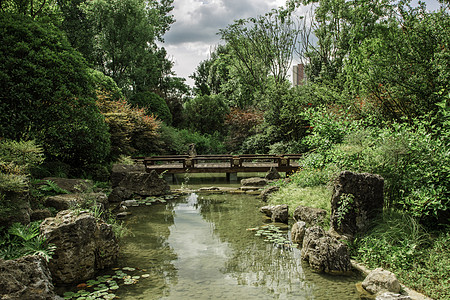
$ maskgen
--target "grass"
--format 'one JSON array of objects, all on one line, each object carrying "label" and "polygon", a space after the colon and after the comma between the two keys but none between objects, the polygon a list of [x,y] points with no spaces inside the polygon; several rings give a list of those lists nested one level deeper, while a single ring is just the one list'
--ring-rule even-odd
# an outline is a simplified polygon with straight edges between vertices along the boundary
[{"label": "grass", "polygon": [[286,185],[288,186],[281,187],[279,191],[269,196],[269,200],[268,203],[272,205],[287,204],[291,208],[289,212],[292,217],[294,211],[297,206],[301,205],[315,208],[326,209],[329,215],[331,208],[331,201],[332,192],[329,187],[323,185],[319,186],[307,187],[297,187],[293,185]]},{"label": "grass", "polygon": [[382,218],[375,221],[376,225],[369,231],[355,240],[351,248],[354,258],[371,268],[382,267],[395,273],[400,281],[407,286],[435,299],[450,299],[450,251],[450,234],[446,232],[441,232],[435,235],[427,233],[417,220],[407,214],[396,211],[385,211]]}]

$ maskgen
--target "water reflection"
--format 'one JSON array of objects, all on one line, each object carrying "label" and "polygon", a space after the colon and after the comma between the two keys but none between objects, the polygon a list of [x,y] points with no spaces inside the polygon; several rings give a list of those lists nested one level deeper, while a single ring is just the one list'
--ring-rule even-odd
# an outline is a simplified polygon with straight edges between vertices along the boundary
[{"label": "water reflection", "polygon": [[135,286],[124,289],[117,294],[122,299],[357,299],[354,284],[357,278],[323,276],[310,272],[308,268],[302,264],[299,250],[287,251],[276,248],[257,237],[248,228],[262,225],[262,217],[258,210],[261,203],[254,197],[242,195],[201,195],[191,194],[183,200],[166,206],[160,205],[135,209],[127,225],[136,235],[125,240],[123,264],[147,269],[152,281],[142,281]]}]

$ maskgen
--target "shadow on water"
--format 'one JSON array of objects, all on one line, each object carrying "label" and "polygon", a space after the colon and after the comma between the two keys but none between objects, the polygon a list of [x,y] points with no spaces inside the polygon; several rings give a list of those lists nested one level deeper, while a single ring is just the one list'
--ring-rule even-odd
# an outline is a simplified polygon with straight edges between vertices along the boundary
[{"label": "shadow on water", "polygon": [[256,197],[245,195],[203,195],[191,194],[173,202],[149,207],[132,208],[133,215],[128,219],[126,225],[135,234],[125,238],[122,248],[123,255],[119,267],[129,266],[144,269],[151,277],[139,281],[136,285],[122,287],[116,292],[120,299],[348,299],[358,299],[354,283],[362,279],[356,275],[351,277],[336,277],[320,275],[312,272],[301,262],[299,249],[289,251],[274,247],[245,229],[263,225],[262,215],[257,211],[262,204]]}]

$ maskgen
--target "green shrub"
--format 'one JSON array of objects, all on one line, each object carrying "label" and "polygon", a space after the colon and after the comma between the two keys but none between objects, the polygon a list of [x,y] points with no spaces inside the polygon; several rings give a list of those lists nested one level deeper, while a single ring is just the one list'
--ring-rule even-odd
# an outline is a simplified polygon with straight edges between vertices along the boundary
[{"label": "green shrub", "polygon": [[446,231],[433,236],[425,231],[416,218],[402,212],[388,210],[378,219],[373,222],[374,226],[366,233],[358,237],[350,248],[354,258],[371,268],[382,267],[390,270],[396,274],[400,281],[409,287],[435,299],[446,299],[450,297],[450,292],[448,279],[450,275],[450,255],[448,250],[450,246],[450,234]]},{"label": "green shrub", "polygon": [[219,95],[204,95],[202,96],[198,96],[190,100],[185,103],[185,119],[187,123],[187,127],[195,131],[205,134],[213,134],[217,132],[222,134],[226,133],[226,127],[224,126],[225,118],[229,111],[228,107],[225,103],[224,97]]},{"label": "green shrub", "polygon": [[140,108],[144,108],[147,115],[153,114],[170,126],[172,122],[172,116],[169,108],[166,102],[163,98],[156,94],[152,92],[141,92],[135,94],[130,98],[129,102],[134,105]]},{"label": "green shrub", "polygon": [[38,255],[44,257],[48,262],[54,252],[55,246],[48,244],[45,238],[39,232],[40,221],[30,223],[29,225],[23,225],[19,223],[14,223],[7,231],[1,232],[0,230],[0,258],[7,260],[12,259],[16,259],[28,255]]},{"label": "green shrub", "polygon": [[21,192],[19,191],[27,190],[29,173],[32,168],[42,163],[43,159],[44,159],[41,146],[36,145],[34,141],[24,141],[0,140],[0,193],[8,191]]},{"label": "green shrub", "polygon": [[226,152],[225,146],[217,134],[210,135],[208,134],[203,134],[185,129],[180,130],[170,126],[163,125],[161,128],[160,139],[162,142],[159,146],[160,153],[179,154],[187,154],[189,149],[189,144],[195,144],[195,147],[197,154],[221,154]]},{"label": "green shrub", "polygon": [[108,156],[110,144],[107,127],[95,104],[94,90],[90,71],[83,57],[70,46],[64,34],[53,25],[22,16],[2,13],[0,17],[0,76],[0,99],[0,137],[18,140],[25,138],[35,139],[43,148],[48,158],[65,162],[72,166],[81,166],[94,162],[101,162]]}]

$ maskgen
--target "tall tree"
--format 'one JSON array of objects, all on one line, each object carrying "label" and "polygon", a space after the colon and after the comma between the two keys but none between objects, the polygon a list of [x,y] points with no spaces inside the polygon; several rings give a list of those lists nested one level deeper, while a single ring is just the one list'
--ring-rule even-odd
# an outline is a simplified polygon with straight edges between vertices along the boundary
[{"label": "tall tree", "polygon": [[161,62],[160,52],[156,44],[157,40],[163,41],[163,35],[174,21],[173,16],[169,15],[173,7],[171,5],[173,0],[150,1],[138,0],[94,0],[83,3],[83,9],[89,19],[93,20],[95,37],[94,42],[94,63],[95,67],[114,79],[121,88],[129,91],[135,88],[139,75],[140,67],[148,69],[149,65],[160,69],[157,63]]},{"label": "tall tree", "polygon": [[236,21],[225,29],[220,30],[221,37],[232,50],[237,62],[236,66],[241,75],[250,75],[251,79],[260,89],[264,93],[266,80],[269,74],[274,77],[276,84],[281,84],[286,80],[291,64],[300,30],[299,23],[294,21],[289,10],[280,9],[271,11],[263,16]]}]

